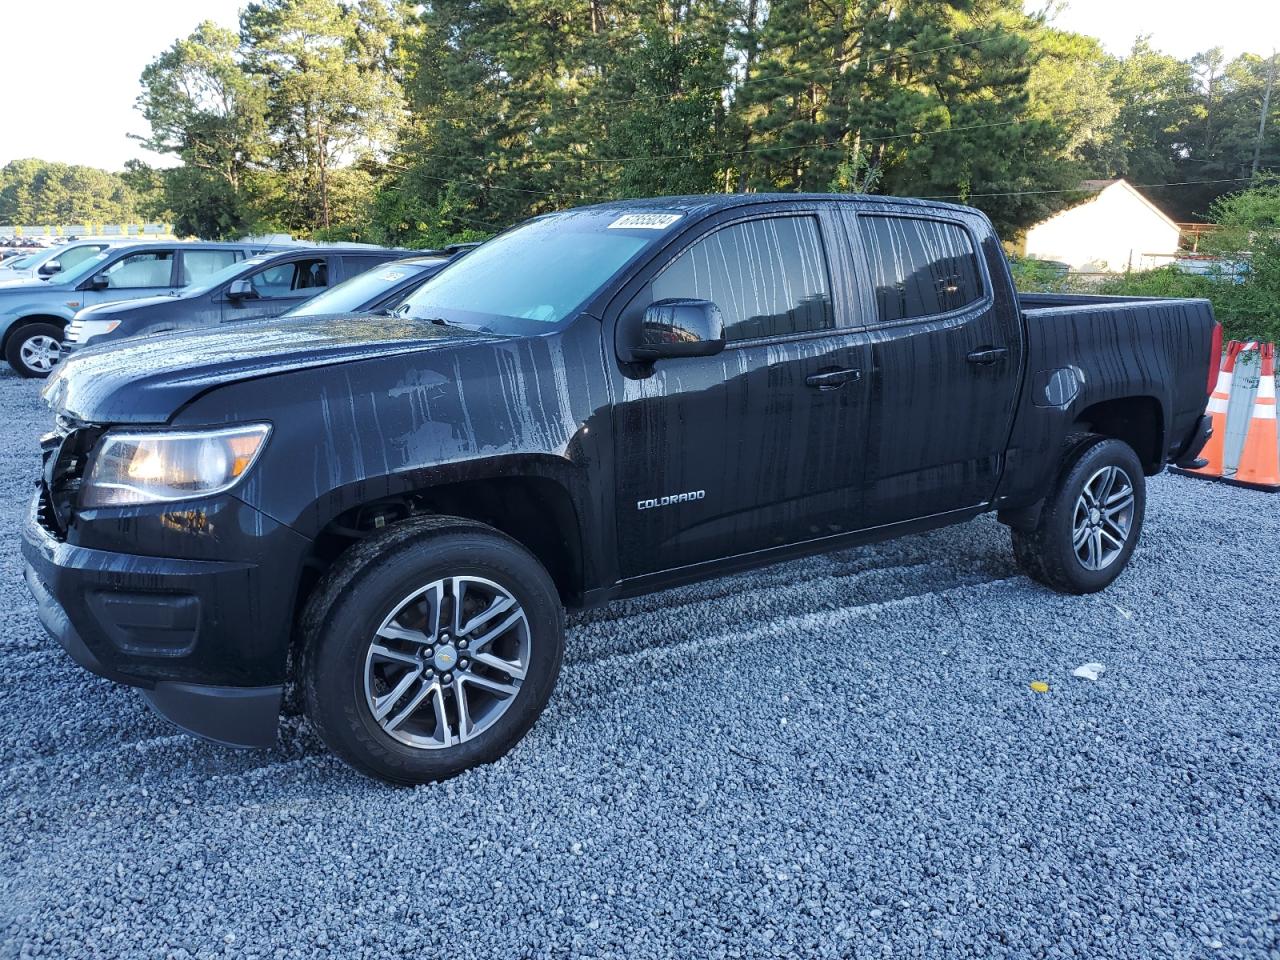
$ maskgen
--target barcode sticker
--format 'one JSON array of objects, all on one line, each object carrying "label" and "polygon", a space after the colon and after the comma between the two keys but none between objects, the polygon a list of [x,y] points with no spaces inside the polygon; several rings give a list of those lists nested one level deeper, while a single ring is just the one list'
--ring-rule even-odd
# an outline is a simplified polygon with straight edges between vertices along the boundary
[{"label": "barcode sticker", "polygon": [[639,229],[664,230],[680,220],[682,215],[678,214],[628,214],[620,217],[608,225],[608,229]]}]

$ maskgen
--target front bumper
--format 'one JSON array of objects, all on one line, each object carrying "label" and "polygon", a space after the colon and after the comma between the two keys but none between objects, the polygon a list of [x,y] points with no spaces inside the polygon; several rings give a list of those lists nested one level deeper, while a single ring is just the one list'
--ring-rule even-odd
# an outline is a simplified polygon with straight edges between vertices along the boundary
[{"label": "front bumper", "polygon": [[138,688],[152,707],[185,731],[231,746],[266,747],[274,742],[284,682],[284,667],[292,618],[293,584],[287,576],[308,541],[284,527],[273,531],[274,540],[296,550],[296,557],[284,552],[274,565],[133,555],[75,545],[59,538],[42,523],[39,494],[23,523],[22,544],[26,580],[35,598],[41,623],[79,665],[109,680]]}]

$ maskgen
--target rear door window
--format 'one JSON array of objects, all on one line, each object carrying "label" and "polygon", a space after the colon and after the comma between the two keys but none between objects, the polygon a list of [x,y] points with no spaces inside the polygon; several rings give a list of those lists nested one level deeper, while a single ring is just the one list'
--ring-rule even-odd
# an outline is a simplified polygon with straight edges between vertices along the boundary
[{"label": "rear door window", "polygon": [[750,340],[830,329],[835,325],[824,249],[817,219],[810,215],[772,217],[725,226],[696,241],[667,266],[652,284],[648,302],[672,298],[709,299],[721,309],[729,341]]},{"label": "rear door window", "polygon": [[391,258],[372,256],[343,256],[344,266],[344,276],[350,278],[387,262]]},{"label": "rear door window", "polygon": [[181,274],[181,285],[199,284],[214,274],[237,262],[240,256],[238,251],[230,249],[226,250],[185,250],[182,255]]},{"label": "rear door window", "polygon": [[860,233],[870,267],[880,323],[919,318],[950,312],[981,300],[984,292],[975,249],[969,232],[957,223],[923,218],[879,215],[860,215],[858,219]]}]

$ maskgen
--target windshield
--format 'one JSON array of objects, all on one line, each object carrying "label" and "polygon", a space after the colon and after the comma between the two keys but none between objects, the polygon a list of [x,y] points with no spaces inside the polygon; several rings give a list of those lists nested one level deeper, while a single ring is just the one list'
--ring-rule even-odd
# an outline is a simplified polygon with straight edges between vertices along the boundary
[{"label": "windshield", "polygon": [[284,315],[290,317],[315,316],[356,312],[367,308],[387,292],[412,277],[435,271],[447,261],[440,259],[431,261],[407,262],[394,262],[380,265],[357,275],[314,297]]},{"label": "windshield", "polygon": [[17,269],[25,268],[31,266],[36,256],[28,254],[4,261],[0,266],[6,269],[12,268]]},{"label": "windshield", "polygon": [[501,235],[470,252],[409,296],[397,313],[416,319],[441,320],[496,333],[536,334],[567,319],[630,260],[665,233],[678,219],[679,215],[620,215],[590,208],[538,218]]}]

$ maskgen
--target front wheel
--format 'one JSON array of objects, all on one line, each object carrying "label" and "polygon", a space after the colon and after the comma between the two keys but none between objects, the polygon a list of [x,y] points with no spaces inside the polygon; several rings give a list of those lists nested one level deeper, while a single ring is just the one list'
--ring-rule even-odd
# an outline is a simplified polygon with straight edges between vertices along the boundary
[{"label": "front wheel", "polygon": [[49,323],[31,323],[17,329],[9,337],[6,347],[6,358],[13,369],[23,377],[40,378],[48,377],[62,356],[61,343],[63,332],[60,327]]},{"label": "front wheel", "polygon": [[517,543],[488,527],[461,519],[432,517],[404,522],[354,547],[315,591],[304,617],[303,687],[308,715],[331,750],[359,771],[392,783],[417,784],[443,779],[503,756],[527,733],[545,706],[558,675],[563,651],[563,613],[555,586],[541,564]]},{"label": "front wheel", "polygon": [[1072,595],[1101,591],[1118,577],[1127,564],[1140,537],[1145,511],[1145,480],[1141,463],[1132,448],[1122,441],[1094,436],[1073,439],[1069,445],[1063,471],[1055,488],[1045,502],[1035,528],[1028,530],[1010,529],[1016,559],[1026,575],[1058,591]]}]

